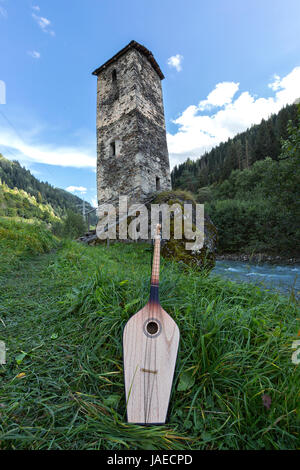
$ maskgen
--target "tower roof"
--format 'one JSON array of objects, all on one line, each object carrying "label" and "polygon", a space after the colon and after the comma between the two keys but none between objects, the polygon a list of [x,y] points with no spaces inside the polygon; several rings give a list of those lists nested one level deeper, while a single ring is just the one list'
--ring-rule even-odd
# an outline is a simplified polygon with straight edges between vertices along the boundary
[{"label": "tower roof", "polygon": [[124,54],[131,49],[134,48],[140,52],[146,57],[153,67],[154,69],[157,73],[161,80],[165,78],[162,72],[151,51],[150,51],[145,47],[137,42],[133,40],[129,43],[129,44],[122,49],[110,59],[98,68],[93,71],[92,73],[93,75],[97,75],[108,66],[117,60]]}]

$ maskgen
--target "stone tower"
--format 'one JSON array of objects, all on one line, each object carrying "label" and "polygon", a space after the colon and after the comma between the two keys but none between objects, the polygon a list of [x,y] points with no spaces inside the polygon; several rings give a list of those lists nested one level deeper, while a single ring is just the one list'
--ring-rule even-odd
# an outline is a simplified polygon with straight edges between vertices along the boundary
[{"label": "stone tower", "polygon": [[135,41],[131,41],[128,45],[92,73],[97,76],[97,189],[98,203],[103,203],[121,195],[129,195],[130,198],[142,201],[146,196],[155,191],[171,189],[171,184],[162,93],[161,81],[164,77],[155,59],[150,51]]}]

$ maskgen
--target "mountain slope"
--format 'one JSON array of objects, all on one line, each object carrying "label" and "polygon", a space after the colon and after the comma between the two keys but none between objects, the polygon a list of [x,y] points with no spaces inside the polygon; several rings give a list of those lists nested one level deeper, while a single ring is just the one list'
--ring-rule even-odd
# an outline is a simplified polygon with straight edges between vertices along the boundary
[{"label": "mountain slope", "polygon": [[202,157],[194,161],[190,159],[174,168],[171,175],[173,189],[187,189],[195,193],[201,188],[216,183],[220,183],[229,178],[230,174],[233,170],[242,170],[251,166],[257,161],[261,160],[269,156],[273,160],[277,160],[281,150],[281,139],[287,139],[288,135],[287,126],[289,119],[293,124],[297,124],[297,106],[294,104],[285,107],[280,110],[278,114],[274,114],[267,120],[262,120],[260,124],[254,125],[249,129],[222,143],[203,155]]},{"label": "mountain slope", "polygon": [[[17,188],[20,190],[26,191],[29,195],[34,196],[38,204],[47,204],[51,206],[56,216],[60,217],[64,215],[68,209],[80,213],[83,202],[81,198],[62,189],[54,187],[47,182],[41,182],[30,173],[30,171],[21,166],[18,161],[9,161],[0,154],[0,178],[1,182],[6,184],[11,189]],[[86,211],[92,210],[92,206],[86,202]]]}]

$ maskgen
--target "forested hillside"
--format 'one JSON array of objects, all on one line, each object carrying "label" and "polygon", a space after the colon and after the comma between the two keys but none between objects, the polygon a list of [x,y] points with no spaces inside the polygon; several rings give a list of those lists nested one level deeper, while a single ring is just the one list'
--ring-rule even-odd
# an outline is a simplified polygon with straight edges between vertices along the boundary
[{"label": "forested hillside", "polygon": [[22,189],[15,188],[13,189],[9,188],[6,183],[0,183],[0,216],[9,217],[21,217],[24,219],[37,219],[52,224],[61,220],[55,213],[51,205],[47,203],[39,203],[36,198],[37,197],[31,195]]},{"label": "forested hillside", "polygon": [[218,230],[218,253],[238,253],[249,254],[261,252],[273,255],[299,257],[300,235],[299,225],[300,215],[299,199],[300,175],[300,104],[297,118],[297,106],[293,105],[282,109],[278,114],[212,150],[201,159],[194,162],[189,160],[173,170],[173,185],[177,188],[187,189],[195,193],[198,202],[205,204],[205,211],[210,215]]},{"label": "forested hillside", "polygon": [[[41,182],[30,173],[30,171],[21,166],[18,161],[9,161],[0,154],[0,181],[12,189],[16,188],[25,191],[32,196],[34,196],[38,204],[49,204],[53,209],[55,214],[60,217],[66,214],[66,210],[72,210],[79,213],[82,210],[80,206],[84,202],[81,198],[62,189],[54,187],[47,182]],[[86,202],[86,211],[92,209],[92,206]]]},{"label": "forested hillside", "polygon": [[287,125],[290,119],[295,126],[297,119],[297,106],[294,104],[282,108],[278,114],[271,116],[268,120],[264,120],[258,125],[253,125],[250,129],[219,145],[203,155],[202,157],[195,161],[189,159],[185,162],[174,168],[171,175],[173,188],[188,189],[195,193],[201,188],[216,183],[220,183],[228,178],[233,170],[241,170],[251,167],[254,163],[267,157],[277,160],[281,150],[281,139],[287,139],[288,135]]}]

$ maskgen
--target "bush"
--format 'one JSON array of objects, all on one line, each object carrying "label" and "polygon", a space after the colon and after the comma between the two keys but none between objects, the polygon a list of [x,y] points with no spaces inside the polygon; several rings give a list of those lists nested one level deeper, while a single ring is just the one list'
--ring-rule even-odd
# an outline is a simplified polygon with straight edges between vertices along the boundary
[{"label": "bush", "polygon": [[248,200],[249,201],[234,199],[218,200],[205,206],[207,211],[218,228],[218,238],[219,242],[218,249],[221,252],[256,252],[263,251],[271,253],[280,253],[284,254],[295,251],[299,237],[299,230],[296,228],[293,213],[282,206],[277,205],[272,201],[268,199],[257,198]]},{"label": "bush", "polygon": [[87,230],[87,226],[81,214],[76,213],[70,210],[68,210],[65,218],[61,221],[57,221],[52,224],[52,232],[57,236],[64,238],[69,238],[74,239],[84,234],[83,233]]}]

